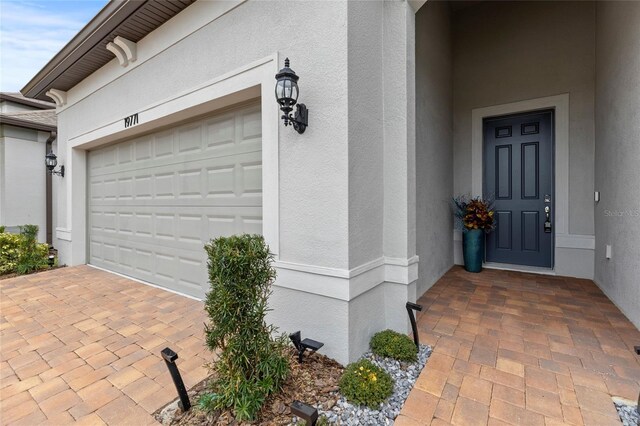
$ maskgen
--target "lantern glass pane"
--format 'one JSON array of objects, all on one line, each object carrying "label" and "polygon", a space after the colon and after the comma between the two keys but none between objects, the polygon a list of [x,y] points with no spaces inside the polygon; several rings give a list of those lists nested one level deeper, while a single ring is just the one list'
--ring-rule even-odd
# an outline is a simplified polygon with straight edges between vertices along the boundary
[{"label": "lantern glass pane", "polygon": [[285,80],[284,91],[284,97],[287,98],[291,98],[292,84],[291,80]]},{"label": "lantern glass pane", "polygon": [[276,85],[275,92],[276,98],[279,102],[284,96],[284,80],[278,80]]},{"label": "lantern glass pane", "polygon": [[50,168],[54,168],[57,164],[57,160],[55,156],[51,155],[47,155],[45,161],[46,166]]},{"label": "lantern glass pane", "polygon": [[292,85],[292,89],[291,98],[295,101],[293,102],[297,101],[298,95],[298,88],[297,83],[294,82]]}]

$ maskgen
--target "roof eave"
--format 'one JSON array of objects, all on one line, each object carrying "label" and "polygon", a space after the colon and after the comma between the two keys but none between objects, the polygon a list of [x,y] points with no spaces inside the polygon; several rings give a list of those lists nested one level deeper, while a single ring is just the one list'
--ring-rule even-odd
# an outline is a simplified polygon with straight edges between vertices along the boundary
[{"label": "roof eave", "polygon": [[20,91],[24,96],[37,99],[47,99],[45,93],[51,83],[70,66],[79,59],[94,46],[101,41],[104,36],[110,32],[127,17],[144,4],[148,0],[111,0],[93,19],[38,72]]},{"label": "roof eave", "polygon": [[54,109],[56,104],[51,103],[48,105],[43,104],[41,101],[36,101],[29,99],[16,97],[6,93],[0,93],[0,100],[8,101],[19,104],[32,107],[43,110]]},{"label": "roof eave", "polygon": [[0,123],[3,124],[19,127],[31,129],[52,132],[57,130],[57,126],[44,124],[42,123],[37,123],[9,116],[2,115],[0,118]]}]

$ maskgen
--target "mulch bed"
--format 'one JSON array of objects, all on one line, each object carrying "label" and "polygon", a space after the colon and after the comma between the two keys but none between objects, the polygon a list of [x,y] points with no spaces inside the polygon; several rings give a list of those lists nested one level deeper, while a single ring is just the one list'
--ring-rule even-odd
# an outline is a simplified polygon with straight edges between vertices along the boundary
[{"label": "mulch bed", "polygon": [[338,383],[344,369],[341,364],[323,355],[317,354],[304,358],[304,363],[298,364],[296,351],[290,347],[289,356],[290,374],[284,384],[282,392],[269,397],[262,409],[257,420],[253,422],[237,422],[230,411],[208,413],[200,410],[197,405],[200,395],[207,393],[208,384],[213,380],[211,376],[193,387],[189,392],[192,409],[185,414],[178,408],[173,416],[164,416],[160,414],[168,407],[175,406],[176,402],[160,409],[154,413],[154,417],[160,422],[167,425],[290,425],[293,417],[288,408],[295,399],[312,405],[321,406],[326,410],[334,406],[339,397],[338,392]]},{"label": "mulch bed", "polygon": [[23,274],[21,275],[16,273],[12,273],[1,275],[0,276],[0,280],[8,279],[13,278],[27,276],[49,271],[61,268],[66,267],[66,265],[59,265],[61,266],[47,267],[47,268],[32,272],[28,274]]}]

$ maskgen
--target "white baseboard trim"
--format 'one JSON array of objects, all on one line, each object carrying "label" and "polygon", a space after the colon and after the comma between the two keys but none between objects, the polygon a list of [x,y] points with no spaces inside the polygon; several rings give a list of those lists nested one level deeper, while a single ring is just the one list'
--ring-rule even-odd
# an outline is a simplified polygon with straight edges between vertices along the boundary
[{"label": "white baseboard trim", "polygon": [[277,278],[274,285],[279,287],[316,294],[345,301],[349,301],[385,282],[389,282],[404,285],[408,285],[417,280],[419,256],[414,256],[408,259],[381,257],[352,269],[332,268],[281,261],[273,262],[277,272]]},{"label": "white baseboard trim", "polygon": [[[573,234],[555,234],[555,248],[567,248],[586,249],[595,250],[595,235]],[[453,241],[462,241],[462,231],[454,230],[453,233]]]},{"label": "white baseboard trim", "polygon": [[556,239],[555,244],[556,248],[571,248],[580,249],[595,250],[595,236],[591,235],[573,234],[556,234],[555,239]]},{"label": "white baseboard trim", "polygon": [[[571,234],[555,234],[555,256],[553,269],[532,270],[532,268],[525,266],[505,264],[493,264],[489,263],[486,267],[491,268],[525,272],[559,275],[560,276],[569,276],[589,279],[593,278],[595,243],[595,238],[593,235]],[[462,231],[453,230],[454,250],[454,263],[459,265],[463,264],[462,243]]]}]

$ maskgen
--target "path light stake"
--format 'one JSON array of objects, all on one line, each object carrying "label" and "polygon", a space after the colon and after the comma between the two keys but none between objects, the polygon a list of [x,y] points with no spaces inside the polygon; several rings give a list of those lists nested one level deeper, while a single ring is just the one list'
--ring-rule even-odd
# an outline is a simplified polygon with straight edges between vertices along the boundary
[{"label": "path light stake", "polygon": [[318,418],[318,410],[314,407],[296,400],[294,400],[290,407],[291,413],[302,419],[306,421],[306,426],[315,426]]},{"label": "path light stake", "polygon": [[184,413],[191,408],[190,400],[179,371],[175,362],[178,357],[177,353],[167,347],[161,351],[162,356],[171,375],[180,399],[179,406]]},{"label": "path light stake", "polygon": [[419,351],[419,338],[417,328],[416,320],[413,311],[422,311],[422,306],[411,302],[406,302],[406,309],[408,313],[410,320],[412,328],[413,336],[415,344]]},{"label": "path light stake", "polygon": [[298,352],[298,362],[302,364],[304,352],[308,349],[311,351],[310,354],[311,356],[325,344],[308,338],[301,340],[301,332],[297,331],[289,335],[289,337]]},{"label": "path light stake", "polygon": [[[634,346],[634,349],[637,355],[640,355],[640,345],[638,346]],[[638,398],[637,411],[640,416],[640,392]]]}]

